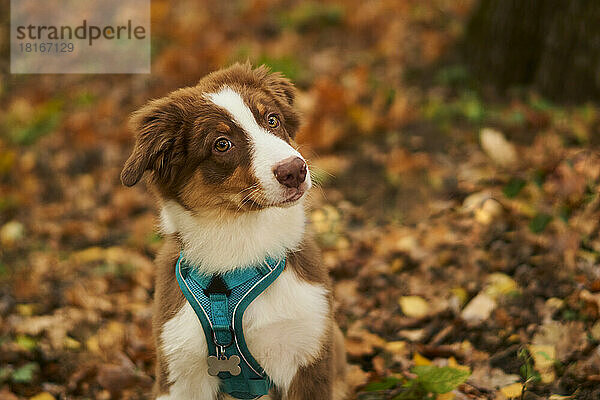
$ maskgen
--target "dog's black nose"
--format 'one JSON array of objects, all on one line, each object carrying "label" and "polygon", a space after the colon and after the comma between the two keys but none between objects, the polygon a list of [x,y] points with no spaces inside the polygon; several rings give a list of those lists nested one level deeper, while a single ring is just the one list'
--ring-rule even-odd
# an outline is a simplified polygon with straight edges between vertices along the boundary
[{"label": "dog's black nose", "polygon": [[277,180],[283,185],[290,188],[297,188],[306,180],[307,168],[306,163],[299,157],[293,156],[282,161],[275,165],[273,172]]}]

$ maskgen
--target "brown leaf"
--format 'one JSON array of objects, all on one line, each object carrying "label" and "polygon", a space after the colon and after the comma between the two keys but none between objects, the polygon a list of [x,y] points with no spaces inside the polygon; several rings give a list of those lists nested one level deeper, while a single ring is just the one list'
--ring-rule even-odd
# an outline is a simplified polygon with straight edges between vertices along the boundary
[{"label": "brown leaf", "polygon": [[564,361],[570,357],[574,352],[582,350],[587,344],[587,336],[582,322],[572,322],[564,323],[553,321],[543,325],[533,338],[533,344],[538,345],[551,345],[556,347],[556,355],[558,360]]}]

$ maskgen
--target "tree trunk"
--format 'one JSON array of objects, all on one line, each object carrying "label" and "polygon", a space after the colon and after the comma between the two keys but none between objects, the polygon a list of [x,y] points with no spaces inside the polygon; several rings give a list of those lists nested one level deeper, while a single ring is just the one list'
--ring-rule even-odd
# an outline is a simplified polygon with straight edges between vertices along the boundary
[{"label": "tree trunk", "polygon": [[501,91],[513,86],[531,86],[547,97],[557,101],[580,101],[600,99],[600,1],[593,0],[481,0],[468,23],[464,46],[466,61],[475,76],[483,82],[491,84]]}]

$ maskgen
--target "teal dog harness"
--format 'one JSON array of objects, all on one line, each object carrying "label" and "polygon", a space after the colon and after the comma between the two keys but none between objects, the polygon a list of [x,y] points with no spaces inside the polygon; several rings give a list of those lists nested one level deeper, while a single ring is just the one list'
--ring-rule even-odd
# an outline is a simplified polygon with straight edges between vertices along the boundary
[{"label": "teal dog harness", "polygon": [[194,310],[202,325],[208,347],[208,373],[221,379],[221,391],[237,399],[255,399],[267,394],[272,386],[271,380],[249,351],[245,341],[242,326],[242,320],[244,312],[251,302],[272,284],[285,268],[286,259],[278,260],[268,258],[262,263],[222,274],[206,275],[201,273],[184,259],[182,252],[176,264],[176,278],[183,294]]}]

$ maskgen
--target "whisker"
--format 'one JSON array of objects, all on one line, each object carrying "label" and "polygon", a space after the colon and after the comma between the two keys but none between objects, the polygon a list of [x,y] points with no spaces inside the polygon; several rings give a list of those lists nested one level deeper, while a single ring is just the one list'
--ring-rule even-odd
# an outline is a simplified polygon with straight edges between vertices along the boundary
[{"label": "whisker", "polygon": [[240,211],[241,211],[241,209],[247,202],[251,200],[251,197],[257,193],[257,192],[260,193],[260,190],[261,188],[257,186],[259,185],[255,185],[255,188],[251,192],[244,196],[240,202],[236,211],[236,213]]}]

